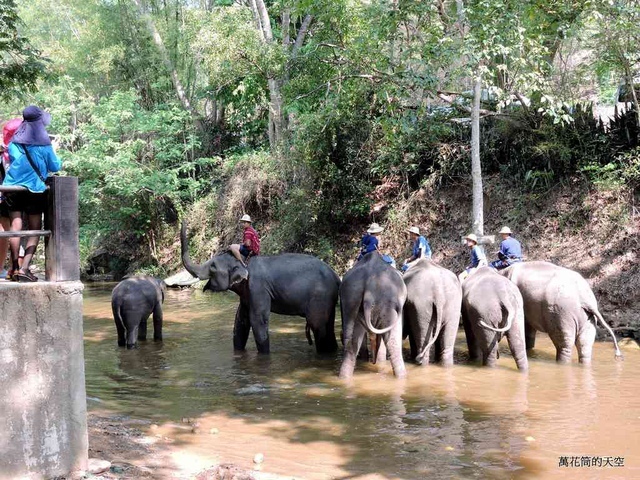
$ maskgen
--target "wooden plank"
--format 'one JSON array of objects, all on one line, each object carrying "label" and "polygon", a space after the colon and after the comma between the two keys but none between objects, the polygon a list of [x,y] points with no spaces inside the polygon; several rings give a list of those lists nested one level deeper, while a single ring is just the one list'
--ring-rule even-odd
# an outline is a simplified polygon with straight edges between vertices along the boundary
[{"label": "wooden plank", "polygon": [[79,234],[78,211],[78,177],[55,176],[48,179],[49,189],[49,197],[48,208],[45,214],[45,225],[51,232],[51,236],[45,239],[45,264],[46,280],[54,282],[71,281],[79,280],[80,276],[79,265]]},{"label": "wooden plank", "polygon": [[17,237],[24,238],[22,237],[43,236],[47,237],[51,235],[51,230],[23,230],[21,231],[0,231],[0,238],[13,238]]}]

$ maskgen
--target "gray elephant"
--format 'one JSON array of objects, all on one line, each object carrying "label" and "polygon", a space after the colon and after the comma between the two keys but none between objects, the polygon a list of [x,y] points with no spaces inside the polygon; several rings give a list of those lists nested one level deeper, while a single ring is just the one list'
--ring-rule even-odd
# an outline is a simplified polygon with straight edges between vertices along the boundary
[{"label": "gray elephant", "polygon": [[306,336],[311,345],[311,331],[315,339],[317,353],[335,353],[337,346],[334,328],[336,306],[340,281],[337,275],[327,264],[312,256],[300,254],[283,254],[272,256],[253,256],[246,267],[229,252],[216,255],[202,265],[194,264],[189,257],[186,226],[183,222],[181,233],[182,262],[187,271],[197,278],[208,281],[203,290],[218,292],[230,290],[240,296],[240,304],[236,312],[233,339],[235,350],[244,350],[251,330],[259,353],[270,354],[269,332],[268,328],[270,312],[286,315],[306,317]]},{"label": "gray elephant", "polygon": [[459,325],[462,294],[460,284],[455,274],[427,259],[420,259],[404,274],[403,278],[407,288],[407,300],[404,307],[404,333],[409,336],[411,351],[411,358],[419,364],[427,365],[431,360],[431,351],[435,344],[434,361],[441,361],[443,366],[449,366],[453,364],[453,358],[454,346]]},{"label": "gray elephant", "polygon": [[[587,364],[591,362],[593,344],[596,336],[595,322],[599,321],[610,333],[614,341],[616,359],[622,357],[614,333],[604,320],[598,309],[596,299],[589,285],[583,277],[575,271],[542,261],[535,261],[516,264],[500,272],[518,286],[524,301],[526,349],[532,349],[535,345],[536,331],[548,333],[557,351],[556,362],[570,363],[573,345],[578,348],[579,362]],[[592,324],[589,319],[595,320]]]},{"label": "gray elephant", "polygon": [[119,346],[125,346],[129,349],[135,348],[137,340],[146,341],[147,333],[147,319],[153,313],[154,340],[162,342],[162,328],[163,318],[162,305],[164,301],[166,286],[162,280],[146,276],[138,276],[125,279],[118,284],[112,291],[112,310],[117,332]]},{"label": "gray elephant", "polygon": [[519,370],[526,371],[528,367],[525,342],[523,301],[521,293],[516,285],[489,267],[482,267],[465,279],[462,284],[462,317],[471,360],[477,359],[481,352],[483,365],[494,367],[498,356],[498,346],[503,334],[507,337],[508,343],[514,359]]},{"label": "gray elephant", "polygon": [[345,274],[340,289],[344,354],[340,372],[340,378],[350,378],[353,374],[357,356],[366,335],[370,340],[370,353],[375,364],[382,341],[389,353],[393,370],[396,377],[407,376],[402,356],[402,310],[407,294],[407,290],[399,272],[383,260],[378,252],[374,251],[366,255]]}]

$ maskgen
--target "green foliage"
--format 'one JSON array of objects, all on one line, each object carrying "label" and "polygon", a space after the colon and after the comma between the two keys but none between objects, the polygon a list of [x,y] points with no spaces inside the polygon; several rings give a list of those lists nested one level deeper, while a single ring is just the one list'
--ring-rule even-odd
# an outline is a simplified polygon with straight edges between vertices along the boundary
[{"label": "green foliage", "polygon": [[45,74],[45,64],[38,50],[34,49],[26,38],[18,30],[21,23],[14,0],[1,0],[0,5],[0,99],[6,100],[14,96],[20,96],[25,93],[36,89],[38,80]]}]

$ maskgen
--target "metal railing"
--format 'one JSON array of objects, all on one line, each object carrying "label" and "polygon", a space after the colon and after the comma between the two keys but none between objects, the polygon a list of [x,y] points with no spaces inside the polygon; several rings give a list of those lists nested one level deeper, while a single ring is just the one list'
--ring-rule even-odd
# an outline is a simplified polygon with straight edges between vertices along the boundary
[{"label": "metal railing", "polygon": [[[78,177],[71,177],[56,176],[47,178],[48,201],[44,216],[44,230],[0,231],[0,238],[42,236],[45,240],[45,280],[51,282],[74,281],[80,279],[79,264],[79,234],[78,211]],[[16,186],[0,186],[0,191],[5,193],[27,191],[26,187]]]}]

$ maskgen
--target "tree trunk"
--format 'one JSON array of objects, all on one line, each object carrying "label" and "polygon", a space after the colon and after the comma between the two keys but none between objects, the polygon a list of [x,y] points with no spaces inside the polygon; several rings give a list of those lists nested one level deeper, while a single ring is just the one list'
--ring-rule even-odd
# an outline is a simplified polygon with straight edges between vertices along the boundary
[{"label": "tree trunk", "polygon": [[144,19],[148,30],[154,41],[159,51],[165,67],[170,74],[177,95],[184,108],[190,113],[196,125],[200,125],[200,117],[192,105],[189,99],[185,89],[180,80],[177,71],[170,58],[161,36],[150,14],[145,13],[144,9],[140,0],[133,0],[140,14]]},{"label": "tree trunk", "polygon": [[471,164],[472,186],[472,200],[473,232],[477,235],[483,235],[484,232],[483,227],[483,196],[482,175],[480,157],[480,109],[481,89],[482,83],[480,74],[478,74],[474,80],[474,94],[471,118]]},{"label": "tree trunk", "polygon": [[625,65],[625,75],[628,88],[630,88],[632,100],[635,110],[637,127],[640,127],[640,107],[636,93],[635,89],[633,76],[630,69],[629,65]]}]

